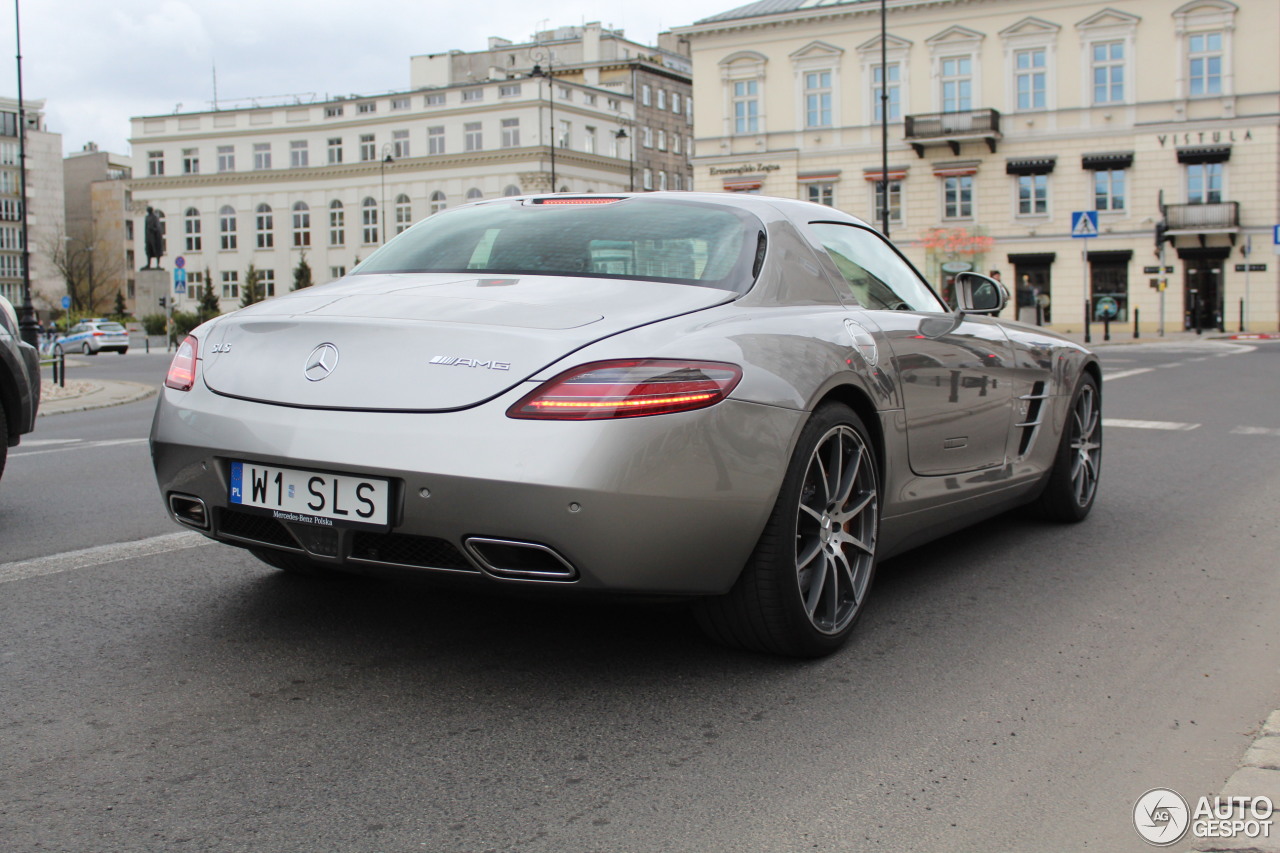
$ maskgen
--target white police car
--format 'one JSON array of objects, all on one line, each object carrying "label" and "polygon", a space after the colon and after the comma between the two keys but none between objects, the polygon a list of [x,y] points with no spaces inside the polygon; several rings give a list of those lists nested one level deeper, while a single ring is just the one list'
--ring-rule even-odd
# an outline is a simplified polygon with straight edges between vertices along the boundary
[{"label": "white police car", "polygon": [[84,319],[72,327],[67,334],[56,340],[52,346],[52,354],[59,355],[68,352],[80,352],[87,355],[95,355],[103,351],[114,351],[122,354],[128,351],[129,335],[125,327],[118,322],[102,318]]}]

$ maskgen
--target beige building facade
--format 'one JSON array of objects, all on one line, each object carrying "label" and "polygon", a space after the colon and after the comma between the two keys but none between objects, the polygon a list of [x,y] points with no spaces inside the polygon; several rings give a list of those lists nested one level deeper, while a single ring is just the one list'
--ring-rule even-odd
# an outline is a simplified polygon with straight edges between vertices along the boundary
[{"label": "beige building facade", "polygon": [[880,1],[762,0],[674,30],[691,43],[695,84],[694,188],[806,198],[841,208],[880,226],[883,164],[881,108],[887,113],[889,234],[928,278],[945,291],[956,269],[998,270],[1017,297],[1018,318],[1074,331],[1105,317],[1146,334],[1200,327],[1275,331],[1280,325],[1280,258],[1272,251],[1273,227],[1280,222],[1280,4],[1223,0],[1100,2],[1052,0],[887,0],[882,46]]},{"label": "beige building facade", "polygon": [[136,296],[134,226],[128,182],[132,176],[132,159],[126,156],[99,150],[91,142],[82,150],[63,159],[65,198],[65,232],[62,253],[58,258],[75,309],[87,314],[104,314],[115,311],[118,294],[128,311],[132,313]]},{"label": "beige building facade", "polygon": [[[47,317],[50,310],[59,304],[67,288],[52,258],[64,235],[64,191],[60,134],[47,131],[44,122],[44,100],[24,99],[26,171],[26,198],[32,304],[41,318]],[[0,293],[17,306],[22,305],[22,181],[19,153],[19,105],[16,99],[0,98]]]}]

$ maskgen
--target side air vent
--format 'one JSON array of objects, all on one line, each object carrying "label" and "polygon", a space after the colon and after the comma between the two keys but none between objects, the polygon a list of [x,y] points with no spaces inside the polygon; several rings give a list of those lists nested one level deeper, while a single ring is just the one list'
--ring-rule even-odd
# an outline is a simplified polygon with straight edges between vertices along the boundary
[{"label": "side air vent", "polygon": [[1045,409],[1044,403],[1047,398],[1045,382],[1039,381],[1034,384],[1032,390],[1019,398],[1026,413],[1021,422],[1014,426],[1022,430],[1018,452],[1018,457],[1025,457],[1032,447],[1037,436],[1042,423]]}]

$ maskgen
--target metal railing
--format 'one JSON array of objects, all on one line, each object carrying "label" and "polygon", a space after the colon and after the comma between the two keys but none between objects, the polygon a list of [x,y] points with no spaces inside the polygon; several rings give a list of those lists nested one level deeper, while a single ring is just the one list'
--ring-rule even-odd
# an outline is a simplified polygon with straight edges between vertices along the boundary
[{"label": "metal railing", "polygon": [[999,133],[1000,113],[992,108],[968,111],[911,115],[905,117],[905,138],[926,139]]},{"label": "metal railing", "polygon": [[1211,230],[1235,228],[1239,226],[1239,202],[1226,202],[1191,204],[1176,204],[1166,205],[1164,209],[1167,227],[1169,231],[1202,229]]}]

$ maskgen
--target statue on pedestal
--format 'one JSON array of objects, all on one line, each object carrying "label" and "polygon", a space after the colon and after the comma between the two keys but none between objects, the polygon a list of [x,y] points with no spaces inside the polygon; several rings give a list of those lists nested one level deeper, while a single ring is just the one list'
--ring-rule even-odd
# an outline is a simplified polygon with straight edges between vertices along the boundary
[{"label": "statue on pedestal", "polygon": [[163,254],[164,243],[160,219],[154,208],[148,206],[144,229],[147,264],[143,269],[150,269],[154,258],[156,265],[155,269],[161,269],[160,260]]}]

